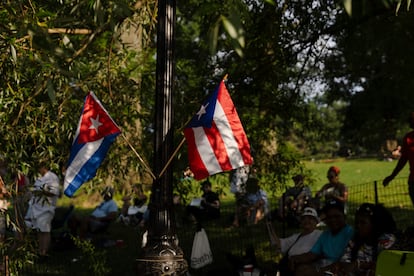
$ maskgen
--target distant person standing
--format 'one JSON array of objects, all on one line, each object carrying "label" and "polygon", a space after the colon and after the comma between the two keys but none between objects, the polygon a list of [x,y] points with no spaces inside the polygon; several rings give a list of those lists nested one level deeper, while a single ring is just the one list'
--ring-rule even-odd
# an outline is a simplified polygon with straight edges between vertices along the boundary
[{"label": "distant person standing", "polygon": [[256,224],[263,218],[268,215],[269,211],[269,204],[267,194],[259,185],[259,179],[251,177],[246,181],[247,200],[249,204],[249,208],[247,214],[248,222]]},{"label": "distant person standing", "polygon": [[[403,169],[407,162],[409,163],[410,171],[408,182],[409,193],[411,200],[414,206],[414,131],[406,133],[403,139],[401,149],[401,155],[396,166],[391,174],[384,179],[383,182],[384,187],[388,185],[395,178],[399,172]],[[414,130],[414,112],[411,112],[408,120],[410,128]]]},{"label": "distant person standing", "polygon": [[45,164],[40,164],[39,171],[41,177],[36,180],[33,186],[32,197],[30,200],[29,207],[25,219],[27,225],[38,231],[39,256],[47,256],[47,253],[50,246],[51,238],[51,223],[54,216],[58,197],[60,193],[59,180],[58,176],[55,173],[51,172]]},{"label": "distant person standing", "polygon": [[247,211],[248,205],[246,194],[246,183],[249,177],[250,171],[250,166],[246,165],[233,170],[230,174],[230,192],[234,194],[235,196],[236,205],[234,217],[232,225],[234,227],[239,227],[240,219],[244,219]]}]

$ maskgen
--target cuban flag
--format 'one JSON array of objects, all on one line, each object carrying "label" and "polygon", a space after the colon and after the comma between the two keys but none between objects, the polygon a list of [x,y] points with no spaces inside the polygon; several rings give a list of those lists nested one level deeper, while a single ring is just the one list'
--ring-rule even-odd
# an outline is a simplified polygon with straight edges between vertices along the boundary
[{"label": "cuban flag", "polygon": [[64,194],[69,197],[72,197],[82,184],[95,176],[98,168],[104,159],[110,146],[121,132],[119,128],[102,105],[93,92],[89,92],[86,98],[78,126],[72,146],[69,159],[66,170],[64,182]]},{"label": "cuban flag", "polygon": [[202,105],[200,109],[185,128],[184,133],[188,147],[188,156],[190,167],[196,180],[200,180],[217,173],[232,170],[243,166],[252,164],[252,158],[250,152],[250,146],[242,125],[229,93],[223,81],[222,80],[218,87],[212,95]]}]

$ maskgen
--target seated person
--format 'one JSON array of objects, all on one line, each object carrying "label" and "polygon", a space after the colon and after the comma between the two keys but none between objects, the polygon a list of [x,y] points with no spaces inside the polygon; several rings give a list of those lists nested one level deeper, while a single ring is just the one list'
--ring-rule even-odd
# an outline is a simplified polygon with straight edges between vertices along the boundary
[{"label": "seated person", "polygon": [[394,245],[396,238],[394,234],[396,230],[396,224],[390,212],[382,205],[377,205],[369,203],[363,203],[356,212],[355,217],[355,234],[351,241],[349,242],[344,254],[341,259],[337,271],[332,272],[341,273],[340,275],[375,275],[376,263],[377,258],[380,252],[385,249],[389,249]]},{"label": "seated person", "polygon": [[271,235],[272,241],[276,247],[277,251],[283,255],[282,259],[279,263],[279,270],[281,273],[281,275],[287,275],[292,274],[288,266],[289,258],[293,256],[301,254],[306,253],[311,249],[318,239],[322,232],[322,231],[316,228],[319,221],[319,218],[316,210],[310,207],[306,207],[303,211],[300,217],[300,225],[301,231],[290,236],[286,238],[279,238],[273,230],[269,234]]},{"label": "seated person", "polygon": [[257,178],[249,178],[246,183],[247,199],[249,206],[247,217],[248,217],[250,223],[256,224],[262,219],[269,213],[269,205],[267,195],[264,190],[260,188],[259,183]]},{"label": "seated person", "polygon": [[307,276],[308,275],[323,275],[327,271],[331,271],[342,256],[348,243],[351,239],[353,235],[353,228],[346,223],[344,211],[344,207],[342,203],[337,201],[332,200],[332,201],[327,202],[323,210],[326,215],[325,224],[326,222],[327,227],[309,252],[303,254],[292,256],[289,260],[290,267],[295,271],[295,275]]},{"label": "seated person", "polygon": [[346,185],[339,181],[339,176],[340,170],[337,166],[333,166],[328,169],[327,176],[329,182],[322,187],[315,195],[315,204],[318,205],[318,211],[322,211],[320,206],[324,206],[324,203],[333,200],[341,202],[344,206],[346,215],[348,196],[348,189]]},{"label": "seated person", "polygon": [[[143,219],[148,206],[146,205],[147,197],[144,193],[142,189],[141,185],[137,184],[133,186],[132,195],[127,195],[122,198],[123,204],[119,218],[121,222],[127,225],[131,224],[132,225],[136,225],[141,223]],[[131,198],[132,200],[132,206],[131,203]]]},{"label": "seated person", "polygon": [[110,187],[106,187],[101,194],[103,198],[101,204],[96,207],[89,217],[80,217],[72,216],[69,218],[68,225],[73,235],[77,235],[78,234],[80,238],[85,238],[87,233],[96,233],[103,230],[107,229],[111,222],[115,220],[118,212],[118,208],[113,198],[114,189]]},{"label": "seated person", "polygon": [[215,219],[220,217],[220,202],[218,194],[212,191],[211,183],[206,179],[201,185],[203,192],[199,206],[196,204],[190,204],[187,208],[187,213],[191,216],[193,216],[196,222],[202,222],[200,221]]},{"label": "seated person", "polygon": [[309,203],[312,197],[312,193],[310,189],[307,185],[304,185],[304,179],[303,175],[296,175],[291,179],[294,181],[295,185],[286,190],[279,202],[279,214],[278,214],[280,218],[284,218],[290,215],[296,216],[300,216],[303,210]]}]

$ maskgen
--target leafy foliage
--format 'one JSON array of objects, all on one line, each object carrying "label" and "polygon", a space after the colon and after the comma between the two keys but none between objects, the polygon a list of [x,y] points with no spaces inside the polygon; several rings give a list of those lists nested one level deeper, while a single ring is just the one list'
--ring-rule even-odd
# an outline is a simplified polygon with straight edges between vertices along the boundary
[{"label": "leafy foliage", "polygon": [[361,4],[354,7],[353,18],[343,18],[337,21],[338,25],[345,26],[344,31],[337,36],[338,52],[327,59],[325,75],[330,87],[328,91],[331,97],[349,102],[349,106],[346,110],[346,118],[342,133],[343,138],[356,147],[362,147],[371,152],[379,152],[387,139],[394,140],[401,138],[407,129],[405,122],[408,115],[414,108],[412,101],[412,82],[409,73],[411,67],[414,62],[410,53],[411,49],[405,46],[412,43],[413,12],[399,12],[398,16],[394,15],[393,10],[375,2],[369,4],[365,1],[365,6]]},{"label": "leafy foliage", "polygon": [[87,259],[85,260],[88,266],[89,271],[94,275],[107,275],[111,272],[111,268],[108,267],[106,261],[107,263],[106,256],[106,251],[100,250],[96,250],[96,248],[91,242],[87,240],[83,240],[72,236],[73,241],[77,248],[79,248],[83,257],[84,255]]},{"label": "leafy foliage", "polygon": [[[148,143],[143,128],[149,126],[152,103],[153,79],[151,74],[155,65],[151,38],[155,23],[153,15],[156,1],[147,1],[138,7],[134,6],[135,1],[111,1],[57,1],[53,2],[37,1],[8,1],[1,4],[0,18],[2,33],[0,39],[1,55],[0,114],[2,126],[0,132],[1,154],[6,157],[11,172],[19,169],[28,174],[35,173],[37,164],[41,161],[47,161],[55,171],[66,162],[86,92],[90,90],[95,92],[114,119],[118,123],[134,145],[141,148],[141,143]],[[140,167],[135,156],[131,155],[127,144],[119,139],[106,161],[110,160],[111,169],[99,171],[99,177],[115,173],[119,179]],[[131,48],[123,42],[119,29],[124,32],[136,26],[140,47]],[[137,24],[133,26],[126,18],[135,16]],[[150,152],[146,146],[141,152],[150,158]],[[130,133],[143,132],[139,137],[130,135]]]}]

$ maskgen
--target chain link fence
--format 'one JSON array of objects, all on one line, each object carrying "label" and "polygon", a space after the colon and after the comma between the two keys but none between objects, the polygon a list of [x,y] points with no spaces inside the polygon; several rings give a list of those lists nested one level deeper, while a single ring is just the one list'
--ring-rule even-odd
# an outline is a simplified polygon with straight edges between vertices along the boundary
[{"label": "chain link fence", "polygon": [[370,203],[383,204],[392,214],[397,224],[398,230],[404,230],[408,227],[413,226],[414,213],[414,209],[409,196],[407,180],[406,178],[399,178],[394,180],[385,188],[380,180],[354,185],[348,188],[349,193],[348,204],[348,221],[352,226],[355,212],[361,203]]}]

